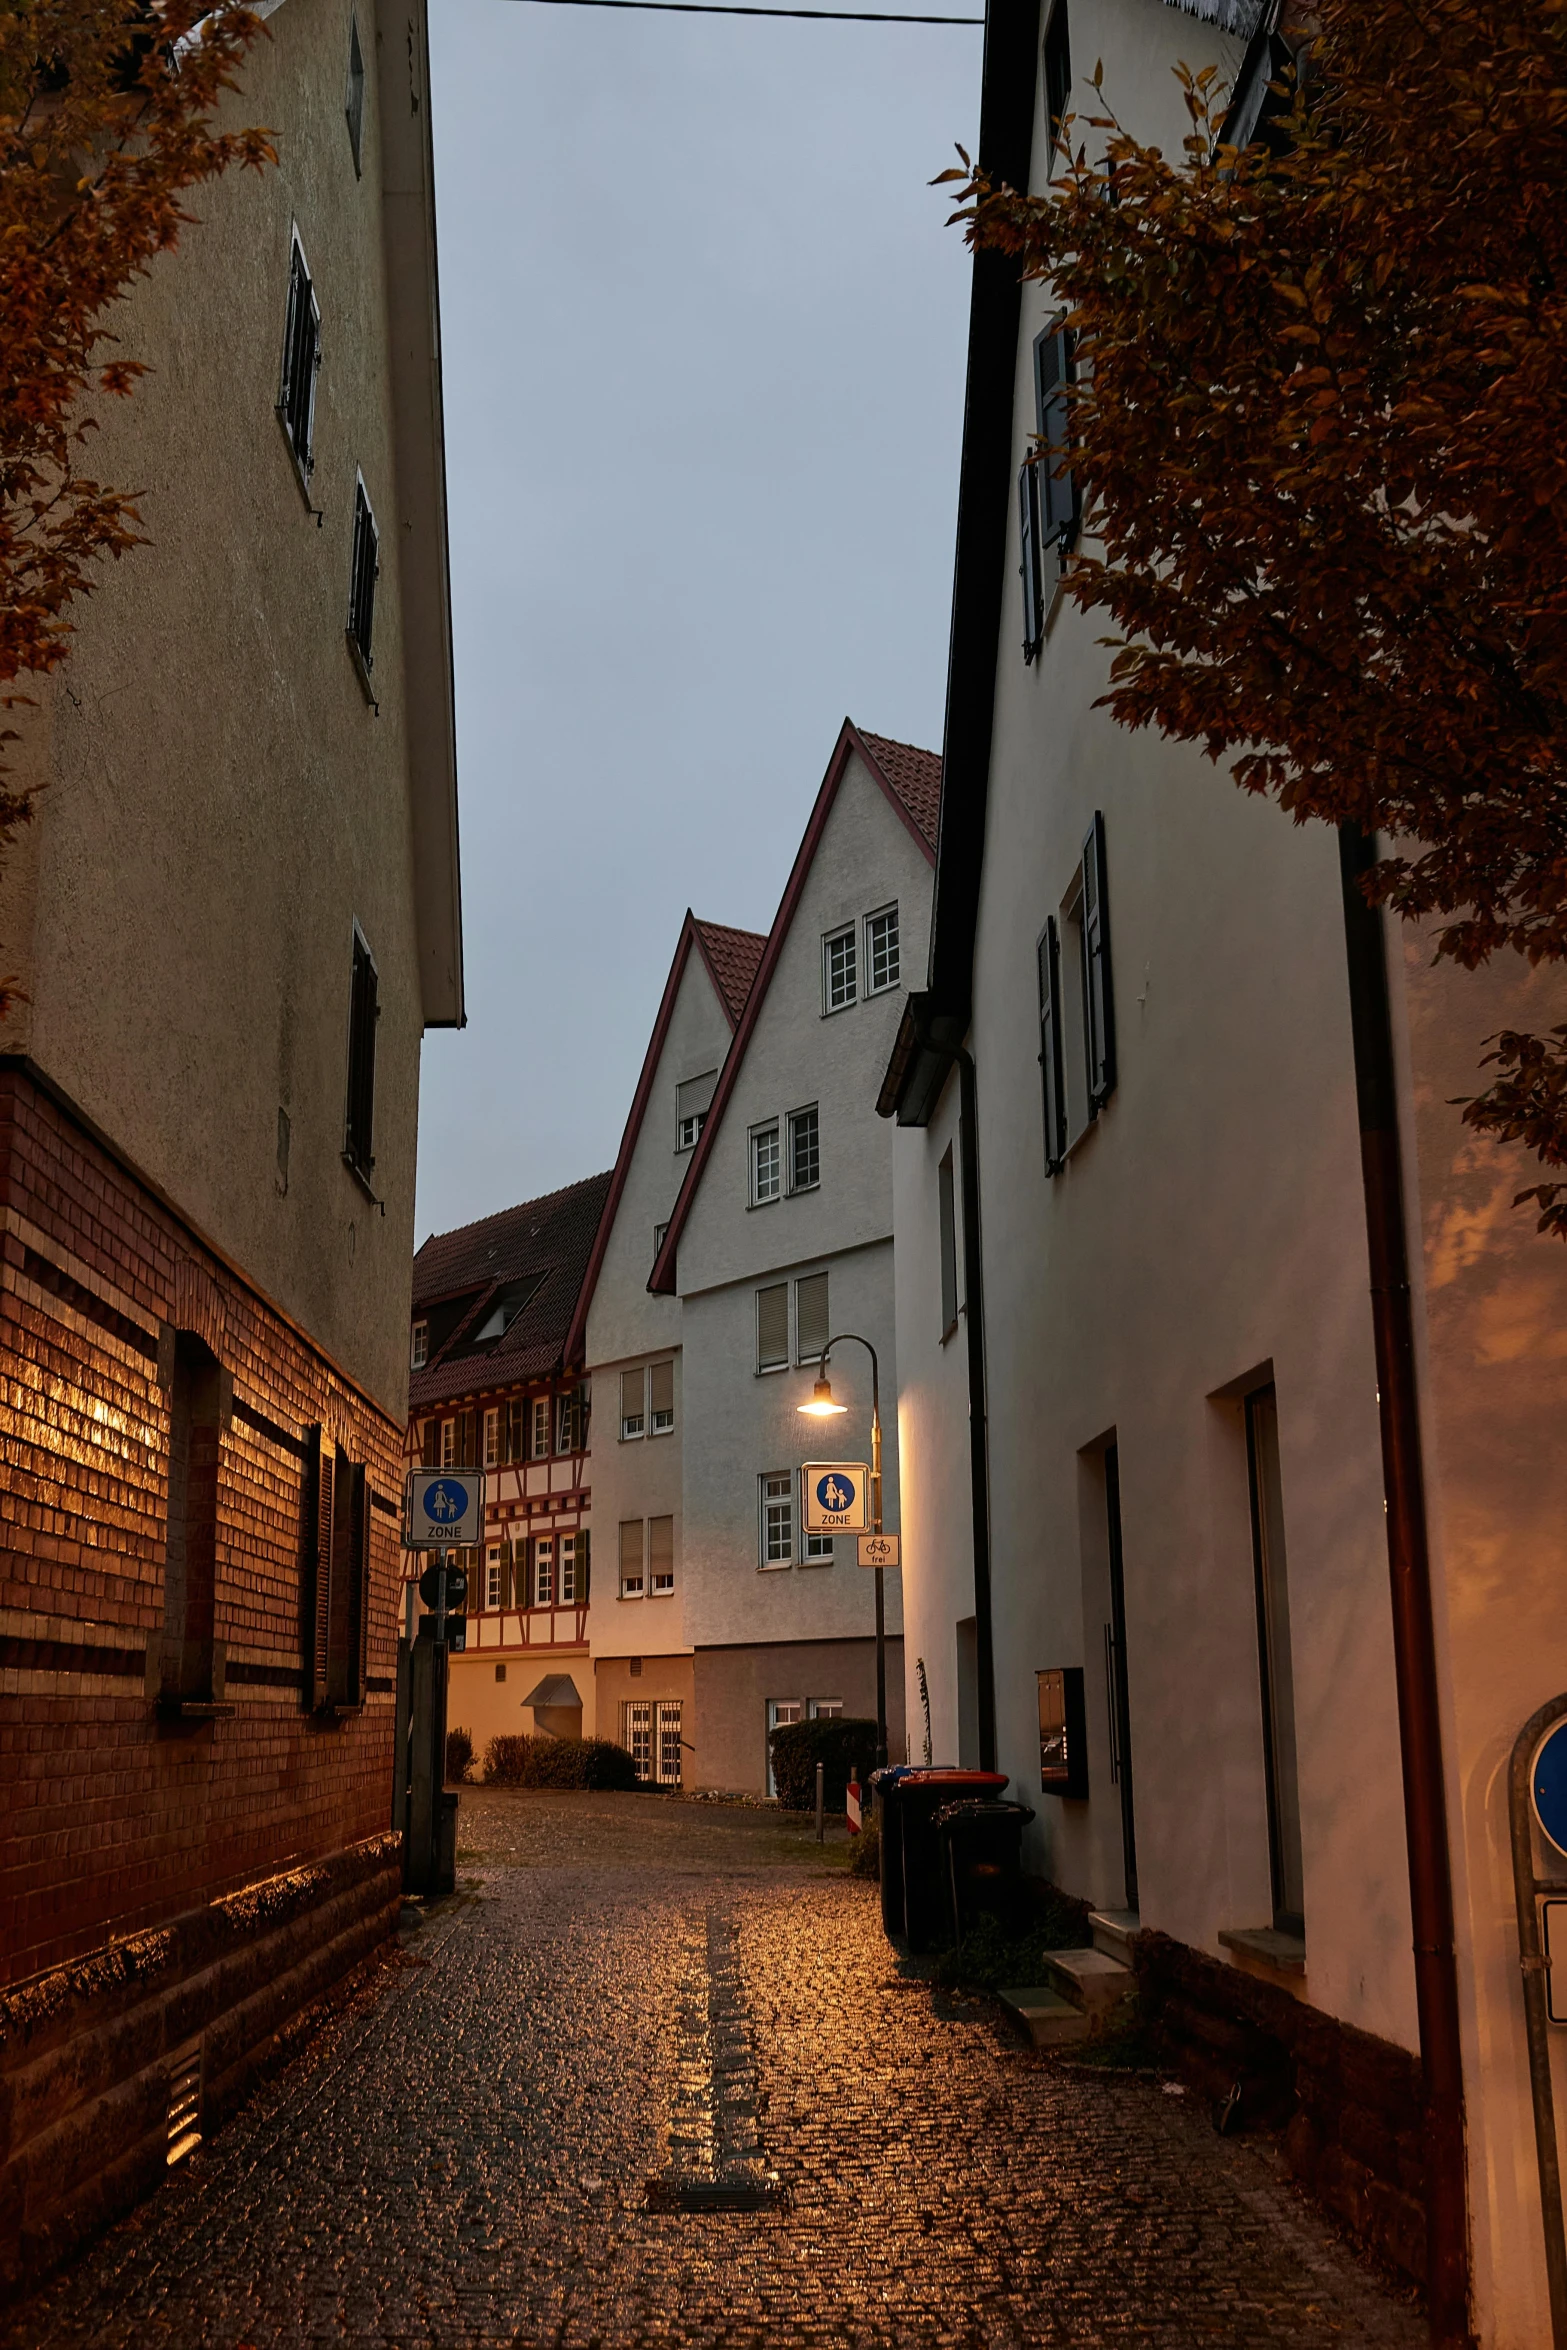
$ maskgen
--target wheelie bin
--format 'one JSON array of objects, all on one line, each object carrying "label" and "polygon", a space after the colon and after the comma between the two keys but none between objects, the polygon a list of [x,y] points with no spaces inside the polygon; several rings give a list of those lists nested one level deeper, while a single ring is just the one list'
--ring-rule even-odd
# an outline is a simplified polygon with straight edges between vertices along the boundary
[{"label": "wheelie bin", "polygon": [[889,1937],[904,1931],[904,1900],[901,1831],[897,1808],[897,1786],[916,1767],[905,1764],[883,1766],[871,1773],[870,1784],[873,1795],[879,1843],[879,1865],[882,1923]]},{"label": "wheelie bin", "polygon": [[1008,1935],[1017,1932],[1022,1925],[1021,1836],[1036,1814],[1022,1802],[993,1799],[965,1799],[944,1804],[933,1820],[941,1850],[952,1943],[961,1943],[981,1916],[993,1916]]},{"label": "wheelie bin", "polygon": [[944,1857],[935,1826],[936,1814],[943,1806],[963,1797],[988,1798],[999,1796],[1008,1782],[1006,1774],[963,1768],[941,1767],[908,1771],[898,1784],[896,1801],[902,1848],[903,1928],[911,1953],[944,1948],[949,1900],[944,1877]]}]

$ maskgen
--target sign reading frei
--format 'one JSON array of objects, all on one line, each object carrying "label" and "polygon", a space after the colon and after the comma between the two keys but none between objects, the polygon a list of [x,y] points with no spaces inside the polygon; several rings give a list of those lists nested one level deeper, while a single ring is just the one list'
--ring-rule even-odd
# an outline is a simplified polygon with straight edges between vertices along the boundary
[{"label": "sign reading frei", "polygon": [[861,1533],[858,1538],[858,1563],[862,1568],[897,1568],[900,1564],[900,1544],[898,1534]]},{"label": "sign reading frei", "polygon": [[867,1525],[866,1500],[870,1471],[864,1463],[806,1464],[801,1471],[805,1529],[814,1533],[861,1532]]},{"label": "sign reading frei", "polygon": [[472,1470],[420,1470],[409,1473],[405,1489],[403,1541],[408,1548],[467,1547],[481,1542],[485,1485],[483,1472]]}]

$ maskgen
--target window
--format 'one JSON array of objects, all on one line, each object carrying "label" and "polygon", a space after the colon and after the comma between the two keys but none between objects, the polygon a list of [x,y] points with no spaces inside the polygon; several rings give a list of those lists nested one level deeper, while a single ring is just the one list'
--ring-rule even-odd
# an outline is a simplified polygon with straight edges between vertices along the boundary
[{"label": "window", "polygon": [[532,1457],[537,1458],[547,1457],[550,1451],[550,1403],[547,1397],[534,1398],[532,1409]]},{"label": "window", "polygon": [[756,1291],[756,1314],[757,1372],[786,1367],[789,1359],[788,1283],[777,1283]]},{"label": "window", "polygon": [[353,934],[346,1117],[343,1160],[367,1188],[374,1165],[373,1138],[376,1031],[378,1019],[378,977],[373,959],[356,922]]},{"label": "window", "polygon": [[764,1473],[760,1480],[761,1496],[761,1563],[764,1568],[791,1565],[793,1557],[793,1476],[789,1473]]},{"label": "window", "polygon": [[874,994],[898,987],[900,978],[899,920],[898,910],[895,906],[867,917],[866,926],[867,993]]},{"label": "window", "polygon": [[958,1318],[958,1294],[953,1151],[950,1144],[938,1166],[938,1203],[941,1295],[941,1331],[944,1340],[955,1330]]},{"label": "window", "polygon": [[305,1620],[307,1633],[307,1679],[311,1709],[343,1713],[359,1710],[365,1702],[369,1600],[369,1495],[366,1469],[323,1441],[319,1424],[306,1431],[304,1494],[306,1526]]},{"label": "window", "polygon": [[663,1247],[669,1228],[669,1222],[667,1221],[655,1224],[653,1238],[653,1252],[655,1261]]},{"label": "window", "polygon": [[1070,101],[1071,72],[1067,0],[1057,0],[1050,11],[1043,49],[1043,69],[1047,116],[1051,149],[1046,175],[1053,178],[1056,159],[1056,149]]},{"label": "window", "polygon": [[553,1536],[540,1536],[534,1542],[532,1604],[539,1607],[553,1606],[555,1597],[555,1541]]},{"label": "window", "polygon": [[650,1433],[655,1436],[672,1431],[674,1424],[674,1364],[672,1360],[649,1366]]},{"label": "window", "polygon": [[853,1005],[857,999],[857,963],[855,930],[851,927],[825,937],[823,942],[825,1011],[830,1014]]},{"label": "window", "polygon": [[677,1085],[677,1150],[682,1151],[693,1148],[704,1127],[717,1077],[716,1071],[710,1071]]},{"label": "window", "polygon": [[814,1720],[839,1719],[843,1717],[844,1704],[841,1699],[818,1698],[808,1701],[808,1718]]},{"label": "window", "polygon": [[760,1204],[777,1199],[780,1193],[780,1155],[778,1122],[774,1120],[765,1126],[752,1130],[751,1139],[752,1204]]},{"label": "window", "polygon": [[290,273],[280,388],[277,411],[303,481],[307,486],[314,462],[313,441],[317,376],[321,361],[320,315],[305,257],[296,230],[291,245]]},{"label": "window", "polygon": [[680,1700],[624,1700],[621,1707],[622,1741],[633,1757],[638,1783],[680,1786],[682,1775],[682,1708]]},{"label": "window", "polygon": [[804,1701],[797,1700],[769,1700],[766,1704],[766,1732],[765,1743],[766,1765],[766,1789],[769,1796],[776,1799],[778,1791],[774,1774],[771,1733],[774,1729],[791,1725],[804,1719]]},{"label": "window", "polygon": [[649,1588],[653,1595],[669,1594],[674,1590],[674,1572],[673,1515],[652,1518],[648,1522],[648,1562]]},{"label": "window", "polygon": [[587,1449],[588,1433],[588,1396],[585,1387],[563,1392],[557,1399],[557,1452],[566,1453]]},{"label": "window", "polygon": [[434,1419],[428,1419],[422,1424],[421,1437],[420,1465],[425,1468],[436,1468],[441,1465],[440,1450],[440,1423]]},{"label": "window", "polygon": [[505,1560],[503,1546],[492,1546],[486,1552],[484,1606],[490,1610],[500,1609],[505,1603]]},{"label": "window", "polygon": [[1279,1464],[1277,1392],[1271,1384],[1245,1398],[1263,1714],[1265,1772],[1275,1929],[1304,1936],[1304,1894],[1286,1549]]},{"label": "window", "polygon": [[829,1534],[807,1532],[804,1541],[803,1564],[831,1563],[834,1556],[834,1537]]},{"label": "window", "polygon": [[1097,812],[1084,843],[1083,855],[1058,918],[1050,916],[1037,948],[1041,1036],[1040,1059],[1044,1097],[1046,1173],[1057,1174],[1072,1146],[1106,1104],[1116,1084],[1115,1031],[1103,816]]},{"label": "window", "polygon": [[349,607],[346,627],[350,645],[367,680],[373,665],[373,634],[376,588],[379,572],[379,543],[378,530],[362,477],[356,479]]},{"label": "window", "polygon": [[350,22],[350,43],[345,98],[345,113],[356,175],[362,174],[362,152],[366,75],[356,16],[352,14]]},{"label": "window", "polygon": [[644,1784],[652,1781],[653,1755],[653,1702],[646,1700],[636,1700],[623,1703],[623,1742],[633,1759],[637,1781]]},{"label": "window", "polygon": [[1036,440],[1018,476],[1020,520],[1020,576],[1022,581],[1025,661],[1033,661],[1042,646],[1046,616],[1065,553],[1075,541],[1080,509],[1076,480],[1063,464],[1070,447],[1070,387],[1075,371],[1070,333],[1058,323],[1042,332],[1034,344]]},{"label": "window", "polygon": [[1065,1076],[1062,1049],[1060,950],[1057,918],[1051,915],[1037,945],[1040,1033],[1040,1061],[1043,1095],[1045,1171],[1048,1177],[1056,1174],[1064,1163],[1067,1145]]},{"label": "window", "polygon": [[801,1364],[819,1361],[830,1337],[827,1272],[800,1278],[795,1285],[796,1337],[796,1357]]},{"label": "window", "polygon": [[440,1466],[444,1468],[458,1466],[457,1443],[457,1432],[455,1420],[447,1420],[442,1423],[441,1432],[441,1451]]},{"label": "window", "polygon": [[589,1553],[590,1537],[587,1529],[579,1529],[576,1533],[562,1536],[560,1541],[559,1600],[561,1605],[586,1605],[589,1595]]},{"label": "window", "polygon": [[657,1701],[656,1715],[656,1757],[658,1784],[679,1786],[682,1776],[682,1761],[681,1706],[679,1701]]},{"label": "window", "polygon": [[485,1411],[483,1421],[484,1435],[483,1464],[486,1468],[498,1465],[500,1460],[500,1414],[497,1407]]},{"label": "window", "polygon": [[213,1703],[215,1595],[222,1412],[222,1374],[217,1360],[199,1336],[182,1331],[176,1335],[169,1407],[170,1422],[162,1641],[158,1696],[161,1710],[176,1713],[185,1705]]},{"label": "window", "polygon": [[644,1560],[644,1522],[640,1518],[619,1523],[619,1555],[620,1595],[622,1599],[640,1599],[645,1593]]},{"label": "window", "polygon": [[819,1120],[817,1106],[813,1105],[790,1114],[788,1121],[790,1191],[797,1192],[817,1187],[820,1180]]},{"label": "window", "polygon": [[621,1400],[620,1434],[622,1441],[641,1438],[645,1432],[644,1394],[645,1376],[641,1368],[621,1372],[620,1378]]},{"label": "window", "polygon": [[428,1323],[424,1321],[414,1322],[412,1334],[411,1368],[418,1369],[424,1367],[428,1358]]},{"label": "window", "polygon": [[1096,813],[1084,845],[1082,868],[1081,937],[1089,1114],[1096,1117],[1113,1090],[1116,1080],[1113,998],[1111,982],[1109,929],[1105,879],[1105,827],[1102,813]]}]

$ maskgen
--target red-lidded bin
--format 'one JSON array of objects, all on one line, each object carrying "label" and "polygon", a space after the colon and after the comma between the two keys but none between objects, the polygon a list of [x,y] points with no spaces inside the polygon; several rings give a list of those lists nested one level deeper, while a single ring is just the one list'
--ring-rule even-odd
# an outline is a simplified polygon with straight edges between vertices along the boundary
[{"label": "red-lidded bin", "polygon": [[945,1856],[935,1825],[936,1812],[960,1798],[997,1798],[1008,1783],[1007,1774],[962,1768],[942,1767],[907,1771],[897,1784],[896,1813],[901,1833],[904,1930],[911,1953],[945,1948],[949,1932]]},{"label": "red-lidded bin", "polygon": [[983,1915],[993,1917],[1007,1934],[1019,1932],[1022,1921],[1021,1838],[1036,1814],[1024,1803],[993,1799],[962,1799],[940,1807],[933,1824],[944,1859],[943,1880],[953,1945],[961,1944]]}]

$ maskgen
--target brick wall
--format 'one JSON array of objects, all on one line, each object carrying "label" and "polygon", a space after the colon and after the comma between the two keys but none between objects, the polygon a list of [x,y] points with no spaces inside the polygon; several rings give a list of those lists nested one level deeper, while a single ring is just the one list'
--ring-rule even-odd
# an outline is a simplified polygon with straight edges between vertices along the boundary
[{"label": "brick wall", "polygon": [[[0,1983],[20,1981],[279,1871],[320,1859],[383,1831],[389,1824],[398,1584],[397,1519],[402,1433],[18,1067],[0,1067],[0,1778]],[[172,1331],[195,1331],[216,1356],[233,1391],[220,1446],[215,1635],[225,1660],[226,1719],[161,1720],[148,1688],[148,1651],[161,1641]],[[333,1720],[308,1713],[302,1611],[301,1432],[312,1423],[367,1468],[371,1492],[368,1696],[362,1712]]]}]

